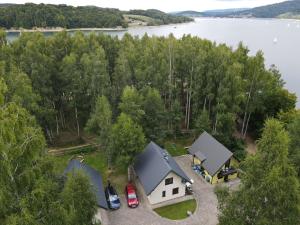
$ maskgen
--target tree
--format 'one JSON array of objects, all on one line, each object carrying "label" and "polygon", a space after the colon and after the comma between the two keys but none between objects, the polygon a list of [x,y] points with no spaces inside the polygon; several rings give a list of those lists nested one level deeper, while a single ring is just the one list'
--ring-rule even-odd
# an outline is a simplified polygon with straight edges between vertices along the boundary
[{"label": "tree", "polygon": [[[36,122],[34,117],[30,115],[27,111],[19,105],[13,102],[5,101],[6,93],[11,93],[0,77],[0,157],[1,161],[0,166],[0,197],[1,201],[0,208],[0,223],[4,225],[37,225],[42,224],[46,225],[91,224],[96,208],[95,199],[87,185],[90,183],[84,179],[74,178],[75,182],[68,181],[62,198],[62,188],[61,181],[54,171],[54,166],[53,161],[46,157],[45,146],[45,139],[42,131]],[[78,200],[73,201],[76,195]],[[80,198],[84,197],[84,201]]]},{"label": "tree", "polygon": [[144,115],[145,113],[143,109],[143,99],[136,89],[137,88],[126,86],[123,91],[123,93],[121,97],[121,101],[119,105],[120,110],[124,113],[131,117],[131,119],[135,122],[139,123]]},{"label": "tree", "polygon": [[148,87],[144,89],[144,94],[143,109],[145,113],[144,115],[141,123],[146,136],[148,140],[152,140],[155,141],[163,139],[165,126],[164,107],[163,102],[159,93],[156,89]]},{"label": "tree", "polygon": [[105,149],[107,153],[108,157],[108,163],[110,166],[111,156],[111,155],[108,150],[109,140],[111,131],[112,123],[112,113],[111,108],[109,102],[105,96],[102,96],[97,98],[97,100],[94,112],[91,114],[90,118],[87,122],[85,129],[90,133],[96,134],[98,138],[99,143],[103,149]]},{"label": "tree", "polygon": [[170,122],[170,124],[169,126],[170,130],[176,139],[176,136],[179,132],[181,128],[181,121],[183,117],[182,109],[181,108],[180,104],[178,100],[175,100],[173,104],[172,108],[168,114],[168,118]]},{"label": "tree", "polygon": [[197,132],[197,133],[201,133],[205,131],[209,132],[210,134],[211,130],[211,123],[208,112],[205,110],[203,110],[202,113],[200,113],[196,121],[195,128],[196,126]]},{"label": "tree", "polygon": [[289,148],[289,156],[296,169],[299,179],[300,177],[300,138],[299,140],[300,134],[300,114],[298,113],[297,113],[294,119],[288,126],[288,130],[291,140]]},{"label": "tree", "polygon": [[113,155],[116,157],[115,162],[119,163],[126,166],[130,165],[133,162],[136,155],[143,150],[145,143],[145,139],[143,131],[141,127],[131,119],[131,117],[123,113],[117,118],[117,122],[113,125],[112,129],[111,138],[111,148],[113,151]]},{"label": "tree", "polygon": [[234,225],[243,224],[260,225],[267,224],[274,225],[287,224],[285,225],[299,224],[300,213],[299,208],[300,200],[299,185],[295,171],[288,158],[289,139],[288,134],[284,129],[282,124],[278,121],[274,119],[270,119],[266,121],[261,138],[258,143],[258,150],[256,155],[247,158],[245,164],[245,173],[242,179],[242,183],[239,190],[231,194],[223,205],[219,219],[220,225],[230,224]]},{"label": "tree", "polygon": [[70,173],[69,175],[62,193],[63,204],[67,214],[67,224],[86,225],[93,225],[93,218],[97,211],[97,206],[96,197],[94,193],[91,185],[90,185],[88,177],[78,171],[76,174]]}]

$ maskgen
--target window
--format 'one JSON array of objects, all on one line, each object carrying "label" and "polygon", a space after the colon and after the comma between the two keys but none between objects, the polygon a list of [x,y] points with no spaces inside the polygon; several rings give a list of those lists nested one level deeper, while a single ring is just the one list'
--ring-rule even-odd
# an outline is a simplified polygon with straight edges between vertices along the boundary
[{"label": "window", "polygon": [[165,179],[165,185],[173,184],[173,177]]},{"label": "window", "polygon": [[179,188],[177,188],[179,187],[175,188],[172,190],[172,194],[174,195],[179,193]]},{"label": "window", "polygon": [[162,191],[162,197],[166,197],[166,191]]}]

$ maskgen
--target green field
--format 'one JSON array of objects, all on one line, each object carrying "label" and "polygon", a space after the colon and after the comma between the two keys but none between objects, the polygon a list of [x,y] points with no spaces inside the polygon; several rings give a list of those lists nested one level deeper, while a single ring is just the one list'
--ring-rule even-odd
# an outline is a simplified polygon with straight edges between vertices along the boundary
[{"label": "green field", "polygon": [[161,20],[157,19],[153,19],[153,18],[141,15],[125,14],[123,15],[126,21],[130,23],[132,19],[134,23],[138,23],[139,21],[142,22],[146,23],[148,25],[161,25],[163,22]]},{"label": "green field", "polygon": [[193,213],[195,212],[197,205],[196,201],[193,199],[191,200],[189,200],[171,205],[162,207],[160,208],[154,209],[155,212],[161,216],[172,220],[178,220],[183,219],[188,217],[187,212],[187,211],[191,211]]}]

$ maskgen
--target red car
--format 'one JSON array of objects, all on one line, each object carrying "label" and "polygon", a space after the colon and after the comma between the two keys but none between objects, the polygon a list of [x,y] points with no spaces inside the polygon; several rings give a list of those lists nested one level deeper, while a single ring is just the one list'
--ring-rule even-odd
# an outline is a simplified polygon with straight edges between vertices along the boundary
[{"label": "red car", "polygon": [[125,189],[127,200],[128,207],[135,208],[138,206],[139,202],[137,197],[136,190],[133,184],[129,183],[130,184],[127,184]]}]

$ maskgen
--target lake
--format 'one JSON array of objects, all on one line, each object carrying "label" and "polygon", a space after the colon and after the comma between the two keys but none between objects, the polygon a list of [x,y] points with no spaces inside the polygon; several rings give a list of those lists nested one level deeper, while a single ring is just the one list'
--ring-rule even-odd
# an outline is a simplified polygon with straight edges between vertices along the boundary
[{"label": "lake", "polygon": [[[146,33],[149,35],[166,36],[173,32],[175,37],[180,37],[186,34],[190,34],[211,40],[217,43],[226,43],[234,48],[242,41],[249,49],[251,54],[255,54],[258,50],[262,50],[264,53],[267,67],[273,64],[279,69],[286,84],[286,88],[292,92],[296,93],[299,100],[300,96],[300,21],[295,20],[273,19],[249,19],[197,18],[194,22],[182,24],[144,27],[135,27],[129,28],[127,32],[133,35],[138,35],[140,36]],[[125,34],[125,31],[109,31],[108,34],[121,36]],[[8,34],[8,41],[17,38],[17,34]],[[298,101],[297,108],[300,108],[300,101]],[[46,35],[52,35],[51,31],[50,33],[46,33]]]}]

